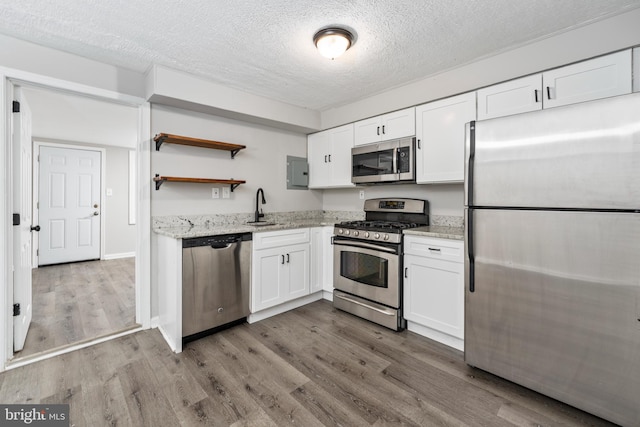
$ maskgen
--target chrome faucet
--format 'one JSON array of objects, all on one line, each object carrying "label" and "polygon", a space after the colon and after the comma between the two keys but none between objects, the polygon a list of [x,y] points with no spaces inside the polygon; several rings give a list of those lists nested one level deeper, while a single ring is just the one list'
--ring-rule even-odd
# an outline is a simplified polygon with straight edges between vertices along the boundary
[{"label": "chrome faucet", "polygon": [[256,195],[256,205],[255,216],[254,221],[258,223],[260,218],[264,217],[264,214],[259,207],[260,205],[260,194],[262,194],[262,204],[266,204],[266,201],[264,196],[264,192],[262,188],[258,188]]}]

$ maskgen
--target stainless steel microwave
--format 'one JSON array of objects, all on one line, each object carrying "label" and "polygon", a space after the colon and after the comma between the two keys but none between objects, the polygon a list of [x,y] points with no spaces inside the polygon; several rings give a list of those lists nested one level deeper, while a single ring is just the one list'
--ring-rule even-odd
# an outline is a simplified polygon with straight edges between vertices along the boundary
[{"label": "stainless steel microwave", "polygon": [[415,182],[415,137],[404,138],[359,146],[352,148],[352,182],[355,184],[363,184],[409,182]]}]

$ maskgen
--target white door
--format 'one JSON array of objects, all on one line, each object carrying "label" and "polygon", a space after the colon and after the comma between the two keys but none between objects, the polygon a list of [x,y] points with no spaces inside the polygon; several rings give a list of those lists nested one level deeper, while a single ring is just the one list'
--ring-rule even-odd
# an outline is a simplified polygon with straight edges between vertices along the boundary
[{"label": "white door", "polygon": [[23,348],[32,317],[32,265],[31,261],[32,189],[32,152],[31,111],[18,86],[14,88],[14,94],[19,104],[19,112],[13,113],[13,200],[14,212],[20,215],[20,224],[14,227],[14,250],[13,263],[14,267],[13,294],[14,304],[19,304],[19,315],[13,316],[14,351],[19,351]]},{"label": "white door", "polygon": [[101,152],[83,149],[40,146],[39,175],[39,224],[41,228],[39,235],[39,265],[44,265],[96,259],[100,259],[100,226]]}]

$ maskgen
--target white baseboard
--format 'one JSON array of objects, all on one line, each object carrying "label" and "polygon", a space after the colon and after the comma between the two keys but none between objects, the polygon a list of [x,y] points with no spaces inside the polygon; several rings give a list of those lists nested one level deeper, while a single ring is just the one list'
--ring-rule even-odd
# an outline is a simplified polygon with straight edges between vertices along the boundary
[{"label": "white baseboard", "polygon": [[333,291],[329,291],[323,290],[322,293],[322,298],[326,300],[333,301]]},{"label": "white baseboard", "polygon": [[464,340],[421,325],[413,322],[407,321],[407,330],[454,348],[461,351],[464,351]]},{"label": "white baseboard", "polygon": [[155,316],[151,318],[150,324],[150,328],[158,328],[159,326],[159,316]]},{"label": "white baseboard", "polygon": [[248,323],[254,323],[265,319],[291,310],[313,302],[323,298],[322,292],[316,292],[316,293],[287,302],[249,315],[247,319]]},{"label": "white baseboard", "polygon": [[134,250],[134,252],[121,253],[111,254],[105,254],[103,258],[103,260],[109,260],[125,258],[135,257],[136,254]]}]

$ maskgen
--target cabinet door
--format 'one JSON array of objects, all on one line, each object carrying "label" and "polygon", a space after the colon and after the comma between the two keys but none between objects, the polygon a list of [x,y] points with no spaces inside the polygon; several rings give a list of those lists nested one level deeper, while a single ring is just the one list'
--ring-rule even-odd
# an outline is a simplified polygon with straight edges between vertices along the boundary
[{"label": "cabinet door", "polygon": [[380,115],[375,117],[355,122],[354,127],[354,145],[357,146],[377,142],[381,140],[381,119]]},{"label": "cabinet door", "polygon": [[284,252],[282,248],[272,248],[253,252],[252,269],[252,305],[251,309],[252,313],[271,307],[286,301],[286,279],[282,276],[288,272],[284,267],[286,263],[286,259],[283,254]]},{"label": "cabinet door", "polygon": [[411,136],[415,135],[415,109],[414,107],[386,114],[382,116],[382,126],[381,130],[382,136],[382,140],[394,139]]},{"label": "cabinet door", "polygon": [[286,300],[290,300],[304,296],[309,294],[309,282],[310,278],[309,263],[309,244],[301,244],[286,248],[285,257],[285,267],[287,270],[287,283],[288,281]]},{"label": "cabinet door", "polygon": [[464,178],[464,161],[465,123],[476,119],[476,93],[473,92],[426,104],[416,107],[416,135],[417,139],[416,156],[416,183],[424,183],[462,182]]},{"label": "cabinet door", "polygon": [[631,63],[631,51],[627,50],[585,61],[543,73],[544,108],[549,108],[613,96],[631,93],[632,70]]},{"label": "cabinet door", "polygon": [[464,340],[464,264],[445,261],[411,255],[404,255],[405,272],[404,287],[404,315],[405,319]]},{"label": "cabinet door", "polygon": [[329,170],[328,157],[330,149],[329,140],[329,131],[325,131],[309,135],[308,134],[307,140],[308,150],[307,150],[309,165],[309,179],[308,188],[322,188],[328,186],[330,177]]},{"label": "cabinet door", "polygon": [[542,74],[536,74],[481,89],[477,91],[477,101],[478,107],[477,116],[478,120],[482,120],[538,110],[542,109],[543,104],[542,81]]},{"label": "cabinet door", "polygon": [[330,130],[330,140],[329,171],[329,187],[353,187],[354,185],[351,181],[352,167],[351,156],[351,152],[354,142],[354,125],[353,123]]}]

